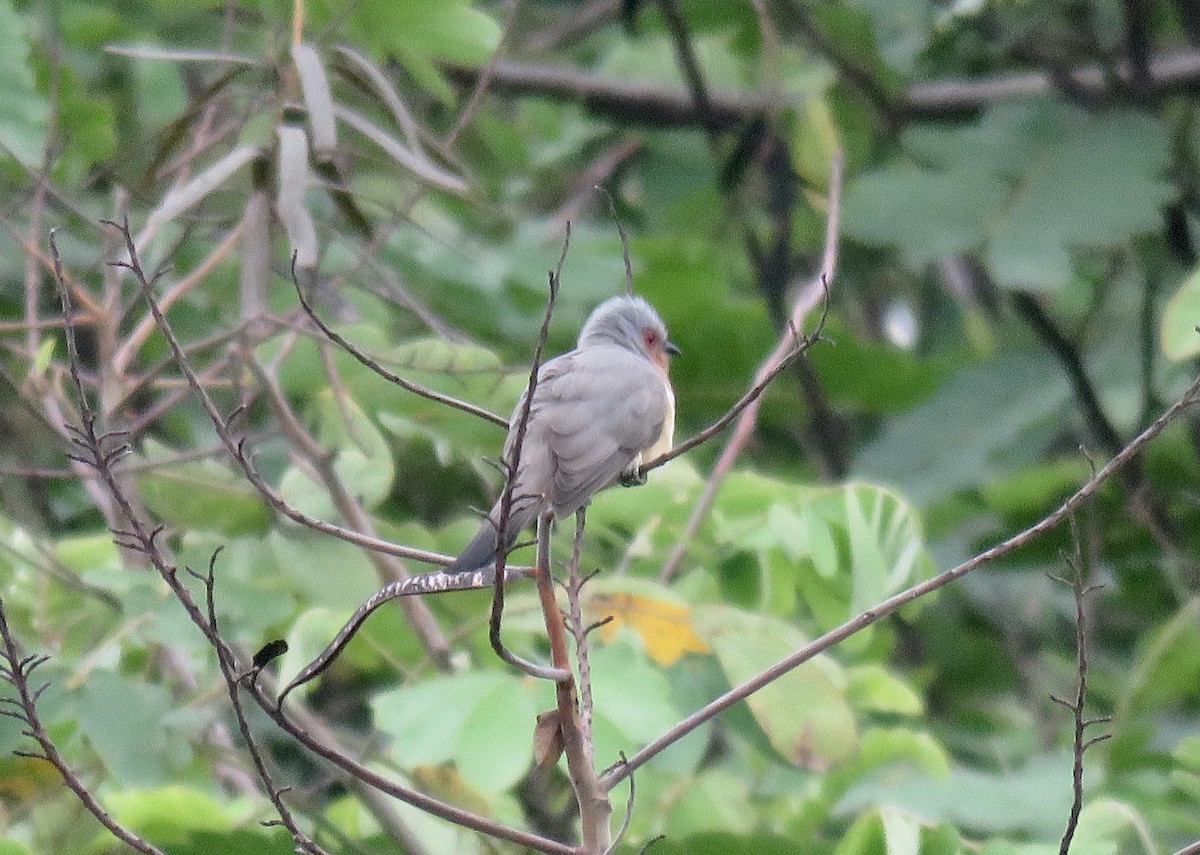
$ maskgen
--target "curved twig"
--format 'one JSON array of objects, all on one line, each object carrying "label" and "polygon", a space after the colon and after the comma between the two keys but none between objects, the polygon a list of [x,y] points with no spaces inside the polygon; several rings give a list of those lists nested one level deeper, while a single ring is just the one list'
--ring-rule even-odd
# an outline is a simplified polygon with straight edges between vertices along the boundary
[{"label": "curved twig", "polygon": [[[515,421],[512,447],[505,464],[507,471],[507,482],[501,498],[499,518],[496,522],[497,546],[493,584],[493,596],[489,620],[489,640],[494,651],[503,661],[536,678],[560,681],[571,677],[570,671],[557,662],[554,667],[541,666],[526,660],[509,650],[503,643],[501,629],[505,598],[507,548],[507,532],[513,505],[516,499],[527,500],[532,497],[514,497],[513,490],[523,450],[531,407],[538,382],[544,348],[546,343],[561,280],[561,271],[569,248],[570,222],[565,227],[563,246],[555,269],[549,272],[549,293],[543,320],[535,346],[529,379]],[[538,524],[540,551],[541,523],[540,518]]]},{"label": "curved twig", "polygon": [[[400,597],[425,595],[455,591],[484,589],[493,586],[494,566],[455,574],[439,571],[415,575],[388,584],[382,587],[361,604],[325,648],[288,683],[279,696],[277,705],[281,707],[288,693],[322,674],[341,653],[369,616],[385,603]],[[532,574],[532,567],[510,567],[505,569],[506,582],[527,578]]]},{"label": "curved twig", "polygon": [[507,429],[509,425],[506,419],[484,408],[425,387],[406,379],[384,367],[355,346],[325,323],[320,317],[305,296],[296,274],[296,253],[292,252],[291,277],[299,300],[305,312],[321,332],[364,366],[386,380],[408,391],[427,399],[470,414]]}]

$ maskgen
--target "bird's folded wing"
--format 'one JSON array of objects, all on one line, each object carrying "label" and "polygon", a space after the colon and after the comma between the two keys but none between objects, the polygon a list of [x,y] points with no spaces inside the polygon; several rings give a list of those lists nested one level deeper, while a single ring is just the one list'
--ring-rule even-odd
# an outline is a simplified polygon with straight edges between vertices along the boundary
[{"label": "bird's folded wing", "polygon": [[648,360],[619,347],[596,347],[578,350],[546,365],[548,369],[534,396],[538,433],[544,437],[554,460],[553,484],[550,499],[559,514],[573,512],[595,492],[612,483],[660,433],[669,406],[663,377]]}]

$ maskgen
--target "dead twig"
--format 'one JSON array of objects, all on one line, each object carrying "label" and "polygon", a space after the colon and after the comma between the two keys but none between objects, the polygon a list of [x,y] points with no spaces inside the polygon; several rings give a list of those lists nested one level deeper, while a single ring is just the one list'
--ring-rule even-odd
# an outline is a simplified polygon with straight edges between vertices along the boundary
[{"label": "dead twig", "polygon": [[1084,754],[1092,745],[1110,738],[1110,734],[1087,738],[1085,732],[1088,727],[1111,721],[1111,716],[1084,718],[1084,708],[1087,696],[1088,674],[1086,619],[1085,601],[1089,595],[1100,589],[1100,585],[1084,585],[1083,555],[1077,523],[1072,515],[1070,522],[1073,545],[1073,555],[1063,557],[1072,571],[1069,578],[1055,578],[1072,589],[1076,610],[1075,622],[1076,636],[1077,673],[1076,696],[1071,702],[1052,695],[1051,699],[1071,711],[1074,719],[1073,752],[1072,803],[1065,831],[1060,843],[1060,855],[1068,855],[1083,806],[1083,788]]},{"label": "dead twig", "polygon": [[39,697],[48,684],[31,690],[29,679],[33,671],[49,657],[37,654],[22,655],[8,624],[2,600],[0,600],[0,638],[4,646],[0,656],[7,664],[0,667],[0,678],[10,683],[17,692],[17,698],[0,698],[0,714],[16,719],[23,725],[22,733],[37,743],[41,753],[15,751],[18,755],[44,760],[53,766],[69,789],[73,792],[83,805],[109,832],[136,851],[148,855],[166,855],[161,850],[119,823],[104,809],[62,757],[41,721],[36,706]]},{"label": "dead twig", "polygon": [[[506,567],[508,547],[507,531],[514,501],[539,501],[540,497],[514,497],[513,492],[522,454],[531,407],[537,388],[544,350],[561,280],[561,272],[569,247],[571,226],[567,223],[562,248],[555,270],[549,271],[549,294],[542,324],[536,343],[528,383],[517,412],[511,445],[504,463],[507,474],[506,485],[501,498],[499,518],[496,522],[497,544],[492,604],[489,619],[489,638],[492,648],[502,660],[532,676],[558,682],[571,677],[570,668],[557,661],[549,668],[525,660],[508,649],[503,643],[501,629],[505,598]],[[539,539],[542,524],[539,518]]]}]

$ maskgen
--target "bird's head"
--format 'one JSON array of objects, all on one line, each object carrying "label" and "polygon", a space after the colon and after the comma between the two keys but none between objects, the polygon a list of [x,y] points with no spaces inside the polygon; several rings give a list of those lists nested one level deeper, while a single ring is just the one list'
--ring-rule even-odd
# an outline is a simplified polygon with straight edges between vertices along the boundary
[{"label": "bird's head", "polygon": [[665,324],[652,306],[641,297],[621,295],[609,299],[594,309],[581,330],[578,342],[580,348],[602,344],[615,344],[645,356],[666,372],[669,367],[669,357],[679,353],[678,347],[669,340]]}]

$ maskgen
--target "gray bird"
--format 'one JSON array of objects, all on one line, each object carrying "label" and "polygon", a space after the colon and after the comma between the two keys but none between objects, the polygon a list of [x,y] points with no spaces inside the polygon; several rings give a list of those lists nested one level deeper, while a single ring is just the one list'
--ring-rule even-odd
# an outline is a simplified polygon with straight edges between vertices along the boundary
[{"label": "gray bird", "polygon": [[[649,303],[637,296],[618,296],[605,301],[590,314],[580,333],[576,348],[541,365],[512,491],[513,499],[506,527],[506,549],[512,546],[522,529],[549,508],[558,519],[570,515],[588,503],[592,495],[669,451],[674,439],[675,398],[669,379],[669,356],[680,352],[669,340],[664,323]],[[497,548],[502,499],[496,502],[478,531],[447,572],[479,570],[492,564]],[[511,462],[524,395],[511,416],[509,434],[504,447],[504,459]]]}]

